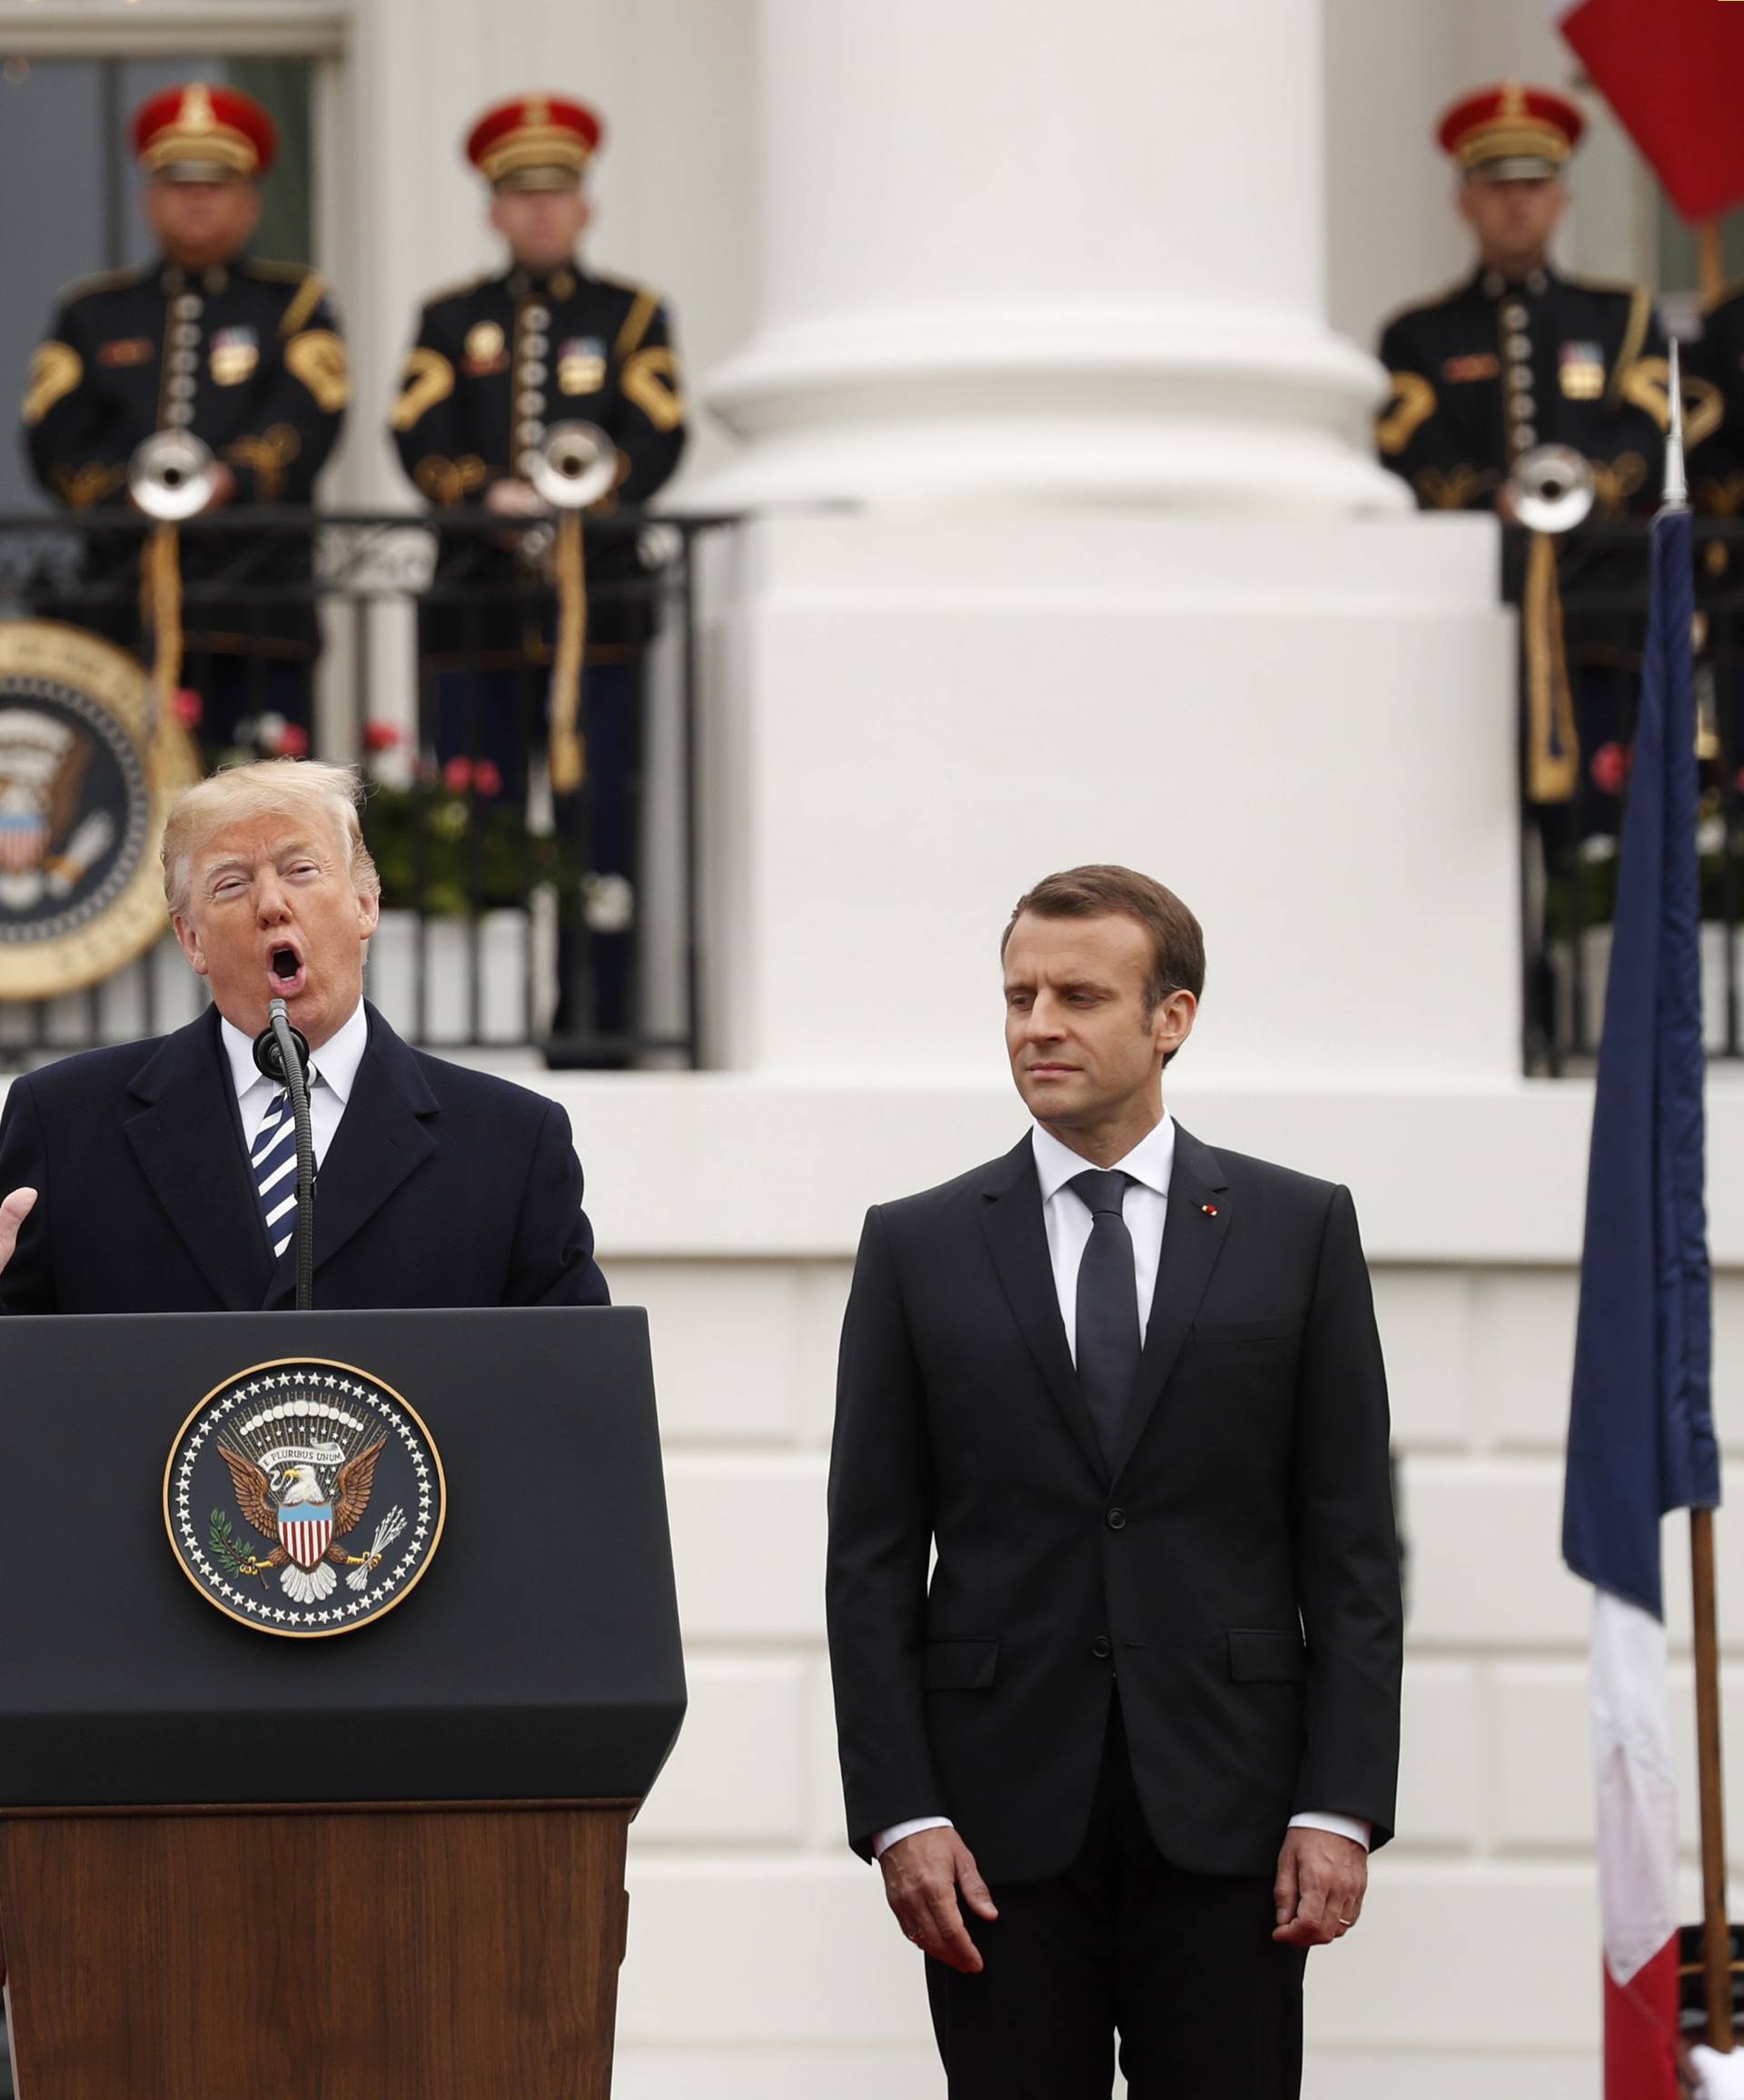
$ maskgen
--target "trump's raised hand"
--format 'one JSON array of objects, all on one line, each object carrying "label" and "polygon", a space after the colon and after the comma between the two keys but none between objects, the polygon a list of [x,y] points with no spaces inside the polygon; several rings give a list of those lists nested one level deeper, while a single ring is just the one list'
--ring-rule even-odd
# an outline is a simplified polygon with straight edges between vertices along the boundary
[{"label": "trump's raised hand", "polygon": [[15,1190],[0,1202],[0,1273],[4,1273],[15,1249],[19,1231],[37,1201],[37,1191],[27,1187]]}]

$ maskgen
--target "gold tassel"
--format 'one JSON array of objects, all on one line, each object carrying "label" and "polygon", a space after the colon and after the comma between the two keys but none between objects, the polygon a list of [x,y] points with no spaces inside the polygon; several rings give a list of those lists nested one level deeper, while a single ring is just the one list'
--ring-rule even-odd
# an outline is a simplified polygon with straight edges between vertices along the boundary
[{"label": "gold tassel", "polygon": [[174,523],[161,522],[154,525],[145,542],[142,562],[142,598],[154,644],[154,652],[147,728],[148,741],[154,738],[159,724],[168,713],[181,681],[183,650],[178,529]]},{"label": "gold tassel", "polygon": [[1527,796],[1535,804],[1565,803],[1575,797],[1579,780],[1580,748],[1567,663],[1555,539],[1537,532],[1531,539],[1522,614],[1527,672]]},{"label": "gold tassel", "polygon": [[565,510],[560,518],[554,560],[559,616],[550,699],[549,771],[553,794],[572,795],[580,789],[585,778],[585,749],[578,727],[581,680],[585,656],[587,617],[582,527],[580,510]]}]

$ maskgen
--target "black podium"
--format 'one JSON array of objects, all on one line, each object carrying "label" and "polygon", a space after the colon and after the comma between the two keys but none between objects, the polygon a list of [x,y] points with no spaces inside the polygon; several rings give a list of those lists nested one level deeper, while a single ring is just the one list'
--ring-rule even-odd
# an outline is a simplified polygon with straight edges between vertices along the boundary
[{"label": "black podium", "polygon": [[645,1318],[639,1311],[555,1309],[0,1320],[0,1926],[19,2100],[603,2100],[609,2091],[627,1826],[675,1741],[686,1702]]}]

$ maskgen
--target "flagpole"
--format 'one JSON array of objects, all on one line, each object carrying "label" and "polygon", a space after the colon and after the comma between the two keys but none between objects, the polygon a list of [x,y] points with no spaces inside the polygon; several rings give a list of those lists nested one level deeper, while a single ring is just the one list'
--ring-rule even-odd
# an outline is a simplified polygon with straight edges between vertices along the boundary
[{"label": "flagpole", "polygon": [[[1734,2045],[1730,1927],[1729,1920],[1713,1509],[1699,1507],[1690,1510],[1690,1530],[1699,1789],[1704,1903],[1702,1944],[1709,2046],[1730,2054]],[[1670,347],[1669,390],[1670,412],[1663,497],[1664,509],[1687,503],[1679,346],[1674,339]]]},{"label": "flagpole", "polygon": [[1709,2046],[1729,2054],[1734,2046],[1730,1931],[1727,1906],[1727,1878],[1713,1516],[1711,1509],[1691,1509],[1690,1524],[1697,1716],[1697,1738],[1704,1899],[1703,1959]]}]

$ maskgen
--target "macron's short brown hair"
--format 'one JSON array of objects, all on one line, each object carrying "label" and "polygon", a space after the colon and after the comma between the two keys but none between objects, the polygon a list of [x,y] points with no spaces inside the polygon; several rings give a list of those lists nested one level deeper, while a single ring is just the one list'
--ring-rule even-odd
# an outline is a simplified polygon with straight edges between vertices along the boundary
[{"label": "macron's short brown hair", "polygon": [[1151,935],[1154,963],[1146,986],[1146,1010],[1151,1013],[1170,992],[1185,989],[1196,999],[1202,995],[1205,966],[1203,931],[1194,915],[1174,893],[1151,877],[1115,864],[1092,864],[1049,875],[1018,899],[1002,936],[999,953],[1003,961],[1013,926],[1023,914],[1058,918],[1125,916],[1138,922]]}]

